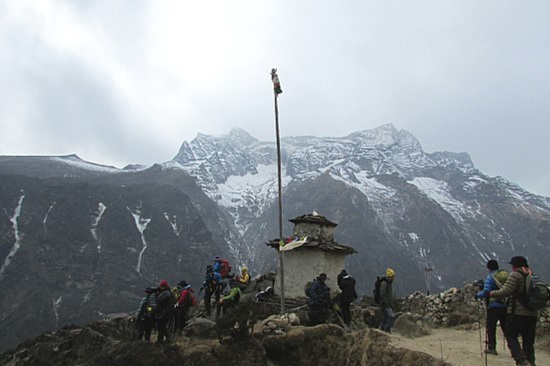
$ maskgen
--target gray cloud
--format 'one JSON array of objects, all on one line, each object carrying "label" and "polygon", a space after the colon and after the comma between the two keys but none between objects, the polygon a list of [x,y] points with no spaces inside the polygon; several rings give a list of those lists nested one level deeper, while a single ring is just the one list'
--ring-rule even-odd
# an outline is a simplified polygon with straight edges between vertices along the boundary
[{"label": "gray cloud", "polygon": [[466,151],[484,173],[502,176],[536,193],[550,196],[550,126],[550,69],[550,26],[547,20],[550,4],[542,1],[523,3],[488,1],[440,2],[436,1],[392,2],[350,1],[344,5],[326,1],[241,3],[185,4],[178,2],[46,2],[38,8],[29,1],[4,1],[0,17],[0,82],[10,87],[0,91],[0,154],[55,154],[76,153],[85,159],[120,166],[130,163],[152,163],[173,158],[183,140],[191,140],[198,132],[215,134],[226,133],[234,126],[243,128],[262,141],[274,139],[272,90],[268,70],[278,66],[284,93],[280,96],[281,135],[343,136],[357,130],[373,128],[387,122],[413,133],[428,152],[437,150]]}]

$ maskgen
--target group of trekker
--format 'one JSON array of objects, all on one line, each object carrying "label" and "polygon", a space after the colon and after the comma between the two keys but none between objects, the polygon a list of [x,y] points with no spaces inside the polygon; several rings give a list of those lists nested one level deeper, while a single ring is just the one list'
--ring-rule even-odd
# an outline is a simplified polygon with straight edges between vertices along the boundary
[{"label": "group of trekker", "polygon": [[326,285],[327,275],[322,272],[313,282],[306,284],[306,288],[305,292],[308,297],[307,305],[309,309],[308,314],[311,325],[319,324],[325,322],[330,314],[331,309],[335,310],[337,316],[340,317],[345,327],[349,327],[351,323],[351,318],[350,305],[354,300],[358,298],[355,288],[356,280],[349,275],[344,268],[337,277],[337,284],[341,291],[338,299],[336,303],[331,302],[330,288]]},{"label": "group of trekker", "polygon": [[137,314],[138,334],[138,340],[144,339],[149,342],[153,327],[156,326],[158,332],[157,343],[161,343],[169,339],[171,332],[177,333],[183,329],[187,321],[190,308],[197,305],[196,297],[190,284],[185,281],[180,281],[176,287],[171,288],[166,280],[162,280],[157,288],[149,287],[145,289],[146,295],[142,300]]},{"label": "group of trekker", "polygon": [[[497,348],[496,330],[498,322],[504,334],[512,357],[518,366],[535,366],[535,352],[534,348],[538,310],[543,308],[548,302],[550,289],[530,269],[526,258],[522,256],[515,256],[510,260],[511,270],[509,274],[505,271],[500,269],[497,261],[492,259],[487,262],[488,275],[483,283],[482,289],[474,295],[476,299],[486,299],[487,314],[486,319],[486,347],[485,354],[490,355],[497,355]],[[331,303],[330,289],[326,284],[327,277],[326,273],[322,273],[311,283],[306,285],[306,294],[308,298],[308,314],[312,324],[325,322],[331,310],[334,310],[334,303]],[[379,329],[386,332],[391,332],[395,317],[395,306],[392,285],[395,279],[395,271],[388,267],[384,277],[378,277],[375,283],[374,300],[379,307],[381,318]],[[351,320],[349,306],[357,297],[355,290],[355,280],[343,269],[337,279],[338,286],[342,292],[337,303],[345,324],[348,328]],[[518,339],[521,335],[522,340],[521,345]]]},{"label": "group of trekker", "polygon": [[[149,287],[144,290],[146,294],[142,300],[137,315],[137,324],[138,328],[137,339],[150,341],[152,329],[156,326],[158,332],[157,343],[162,343],[171,339],[171,333],[178,333],[182,331],[189,319],[190,308],[197,306],[197,300],[193,288],[185,281],[181,281],[174,287],[170,287],[166,280],[162,280],[158,287]],[[216,318],[225,313],[229,308],[237,305],[241,295],[241,291],[247,287],[250,281],[250,276],[246,267],[242,268],[241,275],[235,277],[231,272],[231,267],[228,261],[215,255],[212,264],[206,266],[205,279],[198,295],[204,290],[204,308],[206,317],[211,317],[212,297],[215,301],[216,311]]]},{"label": "group of trekker", "polygon": [[[486,299],[487,312],[486,323],[486,355],[497,355],[496,327],[499,322],[507,341],[511,354],[517,365],[524,366],[535,366],[535,355],[534,346],[538,309],[542,308],[548,299],[548,288],[533,274],[525,257],[515,256],[510,261],[511,273],[501,270],[497,261],[492,259],[487,262],[488,275],[483,284],[483,288],[475,295],[476,299]],[[138,339],[150,340],[151,330],[156,324],[159,343],[169,339],[170,331],[177,332],[183,329],[188,319],[190,308],[198,305],[192,286],[185,281],[181,281],[172,289],[164,279],[157,288],[145,288],[146,295],[142,300],[138,314]],[[230,308],[238,305],[242,292],[250,284],[250,276],[246,267],[242,268],[241,275],[235,277],[231,272],[231,267],[227,261],[215,256],[212,263],[206,266],[205,278],[199,293],[204,292],[204,312],[207,318],[211,316],[213,299],[216,309],[216,319]],[[349,327],[351,323],[350,304],[358,297],[355,288],[356,282],[344,268],[337,277],[337,283],[341,292],[336,302],[331,301],[330,288],[326,285],[327,275],[322,273],[306,285],[305,293],[307,297],[308,315],[312,325],[325,322],[334,309],[345,327]],[[381,316],[379,329],[386,332],[391,332],[395,317],[395,309],[392,285],[395,278],[395,271],[388,267],[384,277],[378,277],[375,284],[374,301],[378,304]],[[522,336],[522,344],[517,340]]]},{"label": "group of trekker", "polygon": [[[311,283],[306,284],[306,288],[305,292],[308,297],[308,316],[312,325],[325,322],[332,311],[339,317],[347,330],[351,323],[351,313],[350,306],[352,302],[358,298],[355,287],[356,283],[355,279],[349,275],[344,268],[337,277],[337,284],[341,292],[337,296],[334,302],[331,301],[330,288],[326,285],[327,275],[322,273]],[[395,276],[395,272],[392,268],[387,268],[385,277],[379,277],[375,283],[374,300],[379,306],[381,315],[381,321],[379,329],[390,333],[394,320],[394,303],[392,285]]]},{"label": "group of trekker", "polygon": [[[548,299],[548,289],[531,270],[526,258],[522,256],[516,256],[510,259],[511,270],[509,274],[505,271],[500,269],[497,261],[492,259],[487,262],[489,273],[484,282],[483,289],[476,294],[476,299],[485,299],[487,308],[486,327],[486,348],[485,353],[491,355],[497,355],[496,344],[496,330],[498,321],[506,339],[512,357],[519,366],[535,366],[535,352],[534,348],[538,310],[544,307]],[[522,339],[522,344],[518,339],[520,335]]]}]

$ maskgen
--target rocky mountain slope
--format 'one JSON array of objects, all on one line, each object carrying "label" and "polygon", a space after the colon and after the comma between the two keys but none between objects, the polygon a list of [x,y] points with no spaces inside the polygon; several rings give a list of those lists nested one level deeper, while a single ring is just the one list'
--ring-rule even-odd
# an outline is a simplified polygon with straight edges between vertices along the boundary
[{"label": "rocky mountain slope", "polygon": [[[550,260],[550,199],[534,195],[500,177],[488,177],[475,168],[468,154],[444,152],[424,153],[420,144],[409,132],[396,130],[393,125],[384,125],[376,129],[357,132],[341,138],[291,137],[282,139],[284,185],[283,202],[284,216],[288,219],[316,210],[339,224],[335,234],[337,241],[353,246],[360,253],[349,259],[349,267],[358,279],[362,290],[369,290],[373,277],[387,266],[395,267],[403,280],[395,283],[399,291],[432,290],[463,283],[474,275],[482,275],[485,261],[493,257],[503,262],[520,253],[530,258],[533,267],[546,277],[550,276],[546,263]],[[240,234],[237,240],[230,238],[231,249],[240,262],[252,263],[254,268],[262,268],[273,259],[273,253],[255,244],[277,236],[276,183],[276,156],[274,143],[260,142],[241,130],[233,129],[227,136],[198,136],[191,143],[185,142],[169,167],[182,169],[196,177],[201,187],[222,208],[228,212]],[[287,223],[285,233],[291,234],[293,228]]]},{"label": "rocky mountain slope", "polygon": [[[242,130],[234,129],[227,135],[215,136],[198,135],[192,142],[184,142],[174,160],[149,167],[131,166],[121,169],[86,162],[74,155],[61,157],[0,157],[0,292],[14,295],[0,297],[0,327],[10,331],[0,333],[0,351],[47,329],[55,329],[69,323],[84,323],[115,311],[130,311],[138,303],[142,288],[166,278],[172,285],[183,278],[200,288],[204,266],[215,253],[230,258],[235,267],[246,264],[255,275],[276,267],[276,254],[264,244],[278,235],[276,157],[275,143],[260,142]],[[398,274],[394,289],[401,295],[418,290],[434,292],[484,275],[487,258],[497,258],[503,266],[511,256],[520,254],[528,257],[533,268],[544,278],[550,278],[550,248],[550,200],[530,193],[500,177],[489,177],[477,170],[467,154],[443,152],[427,153],[410,133],[385,125],[376,129],[357,132],[343,138],[291,137],[283,139],[283,206],[286,236],[291,234],[292,226],[287,220],[315,210],[338,224],[335,233],[336,241],[354,247],[359,253],[348,258],[348,271],[357,278],[360,293],[371,293],[375,277],[390,265]]]}]

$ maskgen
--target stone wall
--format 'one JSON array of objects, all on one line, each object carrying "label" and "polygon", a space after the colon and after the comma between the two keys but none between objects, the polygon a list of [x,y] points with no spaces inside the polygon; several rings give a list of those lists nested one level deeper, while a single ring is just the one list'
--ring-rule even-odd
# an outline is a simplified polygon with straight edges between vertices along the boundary
[{"label": "stone wall", "polygon": [[[466,284],[462,289],[452,288],[439,294],[427,295],[417,291],[410,295],[399,300],[399,307],[402,312],[418,314],[423,318],[422,320],[436,326],[452,326],[461,324],[477,322],[479,319],[484,325],[485,319],[485,302],[476,300],[474,296],[477,291],[477,287],[473,284]],[[542,328],[550,327],[550,314],[548,308],[540,312],[539,323]]]}]

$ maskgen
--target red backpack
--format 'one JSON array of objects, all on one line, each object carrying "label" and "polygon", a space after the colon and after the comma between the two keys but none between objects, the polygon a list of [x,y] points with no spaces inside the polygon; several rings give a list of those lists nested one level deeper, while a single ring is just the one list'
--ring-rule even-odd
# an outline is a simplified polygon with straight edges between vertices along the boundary
[{"label": "red backpack", "polygon": [[222,278],[226,278],[230,275],[231,271],[231,266],[228,260],[226,259],[222,259],[221,262],[220,274]]}]

